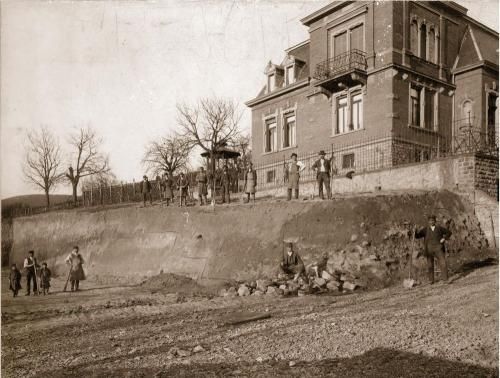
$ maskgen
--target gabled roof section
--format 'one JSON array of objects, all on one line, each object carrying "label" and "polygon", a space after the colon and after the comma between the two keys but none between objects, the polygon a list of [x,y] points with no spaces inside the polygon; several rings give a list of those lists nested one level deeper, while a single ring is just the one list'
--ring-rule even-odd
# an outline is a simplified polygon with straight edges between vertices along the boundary
[{"label": "gabled roof section", "polygon": [[482,59],[483,60],[491,62],[497,64],[499,63],[498,46],[499,41],[498,38],[498,34],[494,36],[486,30],[485,30],[473,24],[470,25],[472,35],[473,35],[475,41]]},{"label": "gabled roof section", "polygon": [[469,25],[467,27],[461,42],[459,51],[454,64],[453,68],[454,70],[477,63],[483,60],[481,53],[473,32]]},{"label": "gabled roof section", "polygon": [[480,63],[492,63],[498,65],[498,34],[496,38],[490,33],[482,30],[474,25],[468,24],[460,45],[460,48],[453,67],[453,70],[457,70],[461,68]]}]

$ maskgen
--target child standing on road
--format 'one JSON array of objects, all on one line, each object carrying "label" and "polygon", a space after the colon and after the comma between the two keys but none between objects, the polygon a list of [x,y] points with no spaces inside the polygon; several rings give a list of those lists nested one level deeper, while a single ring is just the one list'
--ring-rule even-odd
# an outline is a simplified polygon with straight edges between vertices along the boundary
[{"label": "child standing on road", "polygon": [[51,272],[49,268],[47,267],[47,263],[44,262],[40,271],[40,285],[42,289],[43,293],[43,295],[49,294],[50,282],[51,276]]},{"label": "child standing on road", "polygon": [[18,292],[21,288],[21,273],[18,269],[16,264],[12,264],[9,279],[9,284],[10,282],[9,288],[13,293],[13,297],[16,297],[18,294]]}]

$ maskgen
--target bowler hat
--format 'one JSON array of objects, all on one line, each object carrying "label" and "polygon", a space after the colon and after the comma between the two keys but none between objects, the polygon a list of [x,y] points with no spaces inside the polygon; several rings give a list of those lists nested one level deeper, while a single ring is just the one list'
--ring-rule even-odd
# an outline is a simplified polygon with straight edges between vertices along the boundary
[{"label": "bowler hat", "polygon": [[297,157],[297,154],[296,153],[292,153],[291,156],[292,158],[293,156]]},{"label": "bowler hat", "polygon": [[428,218],[429,220],[434,219],[432,220],[436,221],[436,216],[434,215],[429,215]]},{"label": "bowler hat", "polygon": [[147,179],[147,176],[145,175],[144,174],[143,179]]},{"label": "bowler hat", "polygon": [[322,156],[326,155],[326,154],[324,150],[320,150],[319,155]]},{"label": "bowler hat", "polygon": [[293,243],[291,242],[287,242],[287,247],[293,247]]}]

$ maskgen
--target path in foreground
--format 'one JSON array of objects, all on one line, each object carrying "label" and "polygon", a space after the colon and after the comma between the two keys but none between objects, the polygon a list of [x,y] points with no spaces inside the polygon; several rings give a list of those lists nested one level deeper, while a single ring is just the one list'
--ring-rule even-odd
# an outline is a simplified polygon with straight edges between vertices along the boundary
[{"label": "path in foreground", "polygon": [[[151,293],[140,288],[93,288],[76,294],[57,293],[44,297],[20,297],[13,299],[4,290],[2,297],[2,377],[60,377],[64,376],[81,377],[222,376],[268,376],[409,377],[485,377],[498,375],[498,266],[477,270],[453,283],[419,287],[410,291],[400,288],[343,296],[312,296],[289,298],[252,297],[229,299],[184,298],[174,294]],[[271,313],[271,318],[235,326],[224,326],[226,316],[243,311]],[[204,350],[186,357],[174,356],[173,348],[189,351],[199,344]],[[62,282],[55,282],[55,290],[62,288]]]}]

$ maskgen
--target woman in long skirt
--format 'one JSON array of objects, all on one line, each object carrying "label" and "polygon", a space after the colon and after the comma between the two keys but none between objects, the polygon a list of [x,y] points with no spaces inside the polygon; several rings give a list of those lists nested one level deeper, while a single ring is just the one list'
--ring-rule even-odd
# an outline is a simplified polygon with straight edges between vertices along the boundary
[{"label": "woman in long skirt", "polygon": [[247,200],[249,203],[250,199],[250,195],[252,195],[252,199],[255,204],[255,197],[257,181],[257,176],[256,172],[253,168],[253,164],[249,162],[249,165],[245,173],[244,182],[245,193],[247,194]]}]

